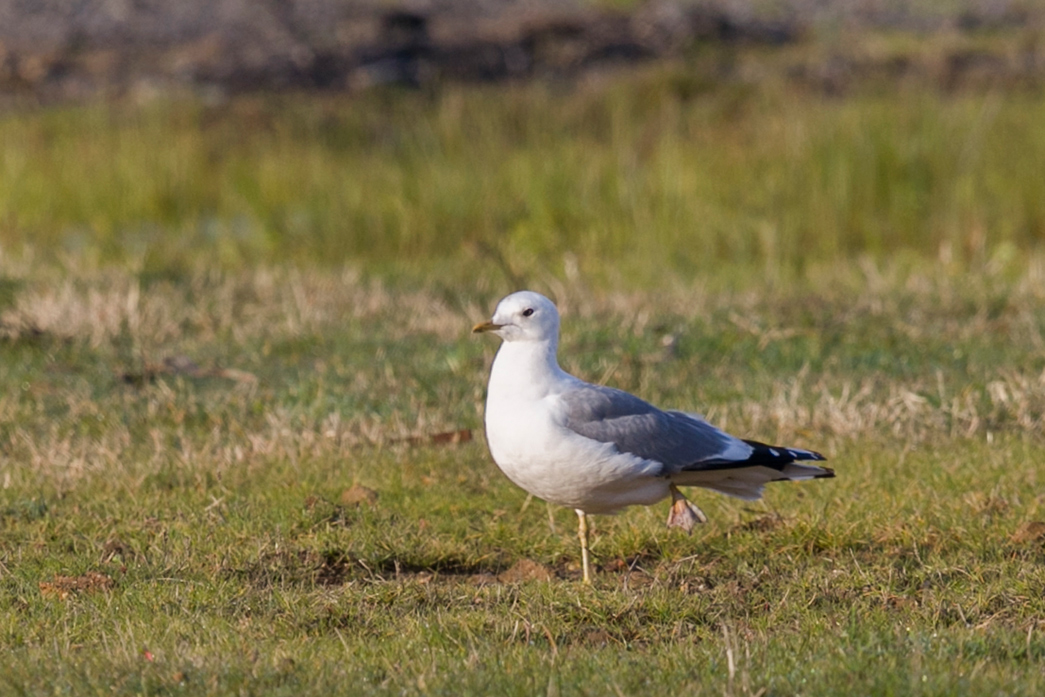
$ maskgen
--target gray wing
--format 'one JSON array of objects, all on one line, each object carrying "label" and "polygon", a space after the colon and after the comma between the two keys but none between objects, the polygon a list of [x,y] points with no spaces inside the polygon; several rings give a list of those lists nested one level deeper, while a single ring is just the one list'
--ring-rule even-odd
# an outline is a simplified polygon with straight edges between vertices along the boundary
[{"label": "gray wing", "polygon": [[613,443],[619,451],[662,463],[665,467],[664,475],[684,470],[711,469],[733,466],[749,457],[752,450],[750,446],[694,416],[675,411],[663,411],[630,394],[616,389],[579,382],[576,386],[560,395],[566,407],[568,428],[581,435],[605,443]]}]

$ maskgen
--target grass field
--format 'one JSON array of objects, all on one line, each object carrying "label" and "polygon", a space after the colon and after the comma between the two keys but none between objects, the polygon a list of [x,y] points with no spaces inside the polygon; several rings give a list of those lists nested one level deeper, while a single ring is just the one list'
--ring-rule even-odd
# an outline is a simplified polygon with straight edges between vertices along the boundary
[{"label": "grass field", "polygon": [[[835,100],[771,86],[695,85],[671,68],[571,90],[549,86],[454,88],[438,95],[380,92],[355,101],[309,97],[97,106],[5,115],[0,121],[0,643],[0,692],[14,694],[400,694],[609,695],[1038,694],[1045,686],[1045,235],[1045,99],[1031,92],[870,91]],[[564,312],[563,366],[584,377],[631,390],[661,405],[697,410],[739,435],[821,450],[839,474],[835,480],[774,486],[758,505],[695,491],[711,521],[689,537],[665,528],[666,505],[594,519],[595,584],[582,586],[574,514],[527,498],[495,469],[481,437],[485,375],[496,344],[468,334],[502,295],[522,283],[555,296]]]},{"label": "grass field", "polygon": [[258,97],[214,103],[166,100],[10,114],[0,120],[0,246],[11,254],[30,246],[39,260],[75,259],[75,266],[121,264],[143,273],[170,277],[202,263],[227,270],[278,261],[331,267],[347,263],[386,275],[413,264],[419,276],[467,280],[435,265],[484,258],[529,282],[575,270],[589,282],[649,286],[667,277],[689,281],[729,267],[725,275],[789,275],[811,264],[836,264],[866,253],[881,259],[905,252],[973,269],[1040,244],[1045,235],[1045,206],[1040,173],[1045,157],[1045,99],[1040,90],[994,89],[945,93],[923,84],[855,89],[843,99],[781,81],[713,80],[718,63],[730,61],[758,73],[768,61],[713,54],[692,66],[651,67],[615,79],[591,80],[572,89],[554,85],[451,87],[434,94],[390,90],[353,97]]}]

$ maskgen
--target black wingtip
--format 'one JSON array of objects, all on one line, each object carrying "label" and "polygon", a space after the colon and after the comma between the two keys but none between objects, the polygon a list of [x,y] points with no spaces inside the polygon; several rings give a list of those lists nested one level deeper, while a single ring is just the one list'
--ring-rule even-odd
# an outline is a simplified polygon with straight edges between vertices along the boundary
[{"label": "black wingtip", "polygon": [[780,466],[793,462],[818,462],[827,461],[826,457],[817,452],[805,449],[774,446],[754,440],[744,439],[744,442],[754,449],[751,457],[751,461],[757,461],[761,464],[767,464],[774,463]]},{"label": "black wingtip", "polygon": [[[790,448],[779,446],[772,446],[756,441],[746,439],[742,441],[753,448],[750,456],[742,460],[712,459],[702,460],[680,469],[684,471],[735,469],[759,466],[783,472],[789,465],[804,466],[805,470],[801,478],[831,478],[835,476],[834,469],[806,463],[821,462],[828,460],[822,454],[812,451],[799,448]],[[809,473],[810,469],[819,470],[815,474]]]}]

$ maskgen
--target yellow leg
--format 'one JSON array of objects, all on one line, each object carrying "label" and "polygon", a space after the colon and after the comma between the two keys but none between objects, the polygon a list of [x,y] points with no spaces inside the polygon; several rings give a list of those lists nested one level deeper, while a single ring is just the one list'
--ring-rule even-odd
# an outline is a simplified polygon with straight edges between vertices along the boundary
[{"label": "yellow leg", "polygon": [[588,540],[588,530],[586,516],[585,512],[579,509],[575,509],[579,519],[579,530],[578,535],[581,544],[583,577],[583,581],[586,585],[591,583],[589,559]]}]

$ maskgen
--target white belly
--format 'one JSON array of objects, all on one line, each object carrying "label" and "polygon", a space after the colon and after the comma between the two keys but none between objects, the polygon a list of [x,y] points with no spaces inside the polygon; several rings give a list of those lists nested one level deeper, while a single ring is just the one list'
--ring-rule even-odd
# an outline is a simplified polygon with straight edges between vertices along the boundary
[{"label": "white belly", "polygon": [[657,476],[660,464],[628,454],[621,454],[612,443],[601,443],[579,435],[565,427],[556,396],[550,395],[542,400],[532,401],[488,400],[486,411],[486,434],[492,456],[502,471],[516,484],[533,495],[552,503],[582,510],[588,513],[610,513],[630,505],[648,505],[668,496],[669,479]]}]

